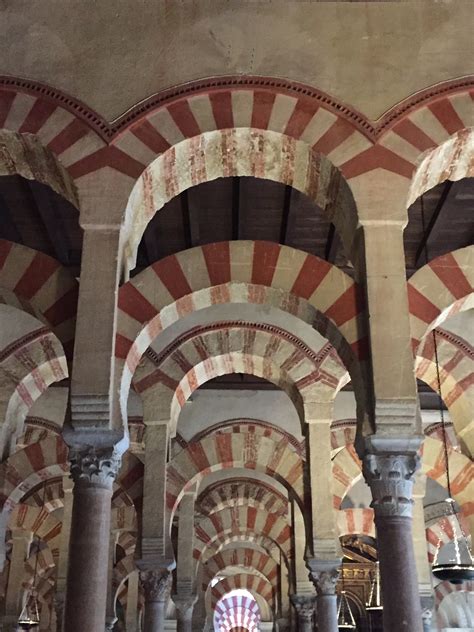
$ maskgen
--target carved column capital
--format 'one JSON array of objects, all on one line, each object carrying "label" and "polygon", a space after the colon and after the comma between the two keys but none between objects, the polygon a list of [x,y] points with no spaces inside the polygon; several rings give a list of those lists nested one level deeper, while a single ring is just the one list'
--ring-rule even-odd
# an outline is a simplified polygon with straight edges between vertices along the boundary
[{"label": "carved column capital", "polygon": [[390,516],[411,517],[413,502],[413,477],[419,465],[419,455],[413,452],[405,453],[394,453],[384,452],[379,454],[373,453],[365,453],[363,460],[363,469],[364,477],[371,489],[373,498],[372,506],[377,516]]},{"label": "carved column capital", "polygon": [[156,570],[158,571],[152,570],[140,571],[140,578],[145,595],[145,602],[157,602],[162,601],[166,602],[169,598],[172,584],[172,574],[168,569]]},{"label": "carved column capital", "polygon": [[316,598],[312,595],[306,595],[296,594],[291,596],[291,600],[297,612],[298,618],[306,622],[311,623],[313,619],[313,615],[315,614]]},{"label": "carved column capital", "polygon": [[105,488],[111,490],[121,464],[121,457],[113,447],[100,449],[90,446],[85,448],[71,448],[69,452],[70,467],[71,475],[76,485],[96,486]]},{"label": "carved column capital", "polygon": [[177,611],[178,611],[180,619],[190,621],[192,620],[194,606],[197,600],[198,596],[197,594],[173,594],[172,597],[174,603]]},{"label": "carved column capital", "polygon": [[315,587],[318,595],[336,595],[336,588],[339,576],[341,562],[339,559],[335,560],[330,560],[308,559],[306,563],[309,570],[309,576]]}]

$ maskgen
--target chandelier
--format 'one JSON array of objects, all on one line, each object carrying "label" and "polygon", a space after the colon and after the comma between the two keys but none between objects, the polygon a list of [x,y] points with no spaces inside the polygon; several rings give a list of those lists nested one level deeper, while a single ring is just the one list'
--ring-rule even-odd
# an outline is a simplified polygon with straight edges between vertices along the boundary
[{"label": "chandelier", "polygon": [[[453,517],[454,557],[445,563],[439,562],[439,554],[442,544],[439,538],[437,548],[432,567],[432,573],[438,579],[456,584],[474,579],[474,569],[472,553],[462,527],[451,491],[447,438],[446,431],[439,364],[436,331],[434,327],[432,332],[435,361],[438,396],[439,409],[443,440],[445,466],[446,470],[446,484],[448,495],[446,501],[448,505],[447,515]],[[423,231],[425,229],[424,200],[422,195],[420,199],[421,207],[421,216]],[[424,246],[425,262],[428,263],[428,246],[426,240]]]},{"label": "chandelier", "polygon": [[372,582],[368,601],[366,605],[366,611],[382,611],[383,607],[381,595],[381,589],[380,578],[379,563],[378,560],[375,564],[375,570]]},{"label": "chandelier", "polygon": [[[19,617],[18,622],[19,626],[27,629],[39,626],[40,622],[38,603],[36,584],[37,580],[38,563],[40,550],[40,540],[38,537],[38,547],[37,547],[32,587]],[[45,501],[46,485],[44,485],[42,499],[42,510],[44,507]]]},{"label": "chandelier", "polygon": [[458,584],[474,579],[474,560],[456,508],[456,503],[452,496],[448,452],[446,429],[443,406],[437,344],[436,333],[434,329],[432,333],[435,358],[439,405],[443,442],[446,473],[446,485],[449,497],[444,500],[448,505],[447,515],[452,518],[454,553],[447,562],[439,562],[439,555],[442,545],[441,537],[438,540],[436,551],[432,566],[432,574],[441,581],[448,581],[454,584]]},{"label": "chandelier", "polygon": [[342,587],[340,595],[340,599],[338,608],[337,623],[339,630],[355,630],[356,626],[355,619],[345,590],[344,579],[344,560],[342,563],[341,576],[342,574]]}]

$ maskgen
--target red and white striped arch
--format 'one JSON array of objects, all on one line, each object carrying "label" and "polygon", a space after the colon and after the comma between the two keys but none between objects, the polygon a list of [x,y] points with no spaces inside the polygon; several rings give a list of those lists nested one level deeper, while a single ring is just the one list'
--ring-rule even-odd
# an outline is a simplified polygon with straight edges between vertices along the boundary
[{"label": "red and white striped arch", "polygon": [[[439,146],[428,153],[419,166],[413,179],[409,195],[408,205],[410,205],[425,192],[433,188],[438,184],[447,180],[454,181],[474,176],[474,127],[469,129],[462,129]],[[474,126],[474,114],[470,124]],[[474,110],[473,103],[470,107]]]},{"label": "red and white striped arch", "polygon": [[228,543],[230,537],[239,536],[236,540],[244,541],[249,540],[259,542],[259,535],[275,543],[283,552],[287,558],[291,558],[291,529],[286,520],[274,514],[257,512],[256,508],[243,506],[244,507],[227,508],[201,520],[195,527],[195,546],[193,555],[196,560],[205,561],[220,550],[221,545]]},{"label": "red and white striped arch", "polygon": [[[29,491],[39,484],[51,478],[62,477],[68,469],[67,458],[67,447],[59,436],[49,438],[40,443],[31,445],[11,455],[4,463],[0,464],[0,480],[2,484],[0,491],[0,543],[4,541],[6,530],[11,513]],[[0,569],[4,562],[2,549],[0,546]]]},{"label": "red and white striped arch", "polygon": [[257,479],[241,478],[233,478],[220,481],[206,488],[200,494],[197,500],[197,504],[200,512],[208,516],[227,507],[231,507],[247,505],[269,513],[274,513],[284,518],[288,516],[288,499],[276,489]]},{"label": "red and white striped arch", "polygon": [[408,281],[408,293],[412,342],[414,353],[418,349],[421,342],[428,332],[439,326],[450,316],[474,306],[474,246],[469,246],[441,256],[434,259],[417,271]]},{"label": "red and white striped arch", "polygon": [[230,593],[222,598],[216,605],[214,615],[214,628],[220,632],[231,632],[240,629],[250,632],[255,632],[259,630],[259,625],[261,617],[258,604],[254,597],[250,594]]},{"label": "red and white striped arch", "polygon": [[223,551],[236,549],[236,542],[240,547],[244,543],[245,547],[254,550],[262,552],[272,557],[278,564],[282,561],[287,569],[289,565],[289,559],[288,554],[291,553],[291,548],[287,547],[283,548],[275,541],[271,538],[255,531],[255,530],[241,528],[235,533],[230,533],[220,534],[212,539],[208,544],[208,546],[201,558],[201,563],[205,563],[211,556]]},{"label": "red and white striped arch", "polygon": [[271,610],[275,604],[275,592],[271,583],[261,577],[244,571],[238,573],[224,577],[217,582],[212,588],[209,585],[206,595],[206,604],[209,610],[214,611],[217,603],[223,596],[232,591],[238,589],[244,589],[255,595],[260,595],[262,599],[268,603]]},{"label": "red and white striped arch", "polygon": [[[305,458],[304,441],[299,441],[294,435],[280,427],[269,422],[258,419],[237,417],[211,425],[196,433],[188,443],[199,441],[209,435],[218,433],[220,434],[224,433],[241,432],[262,435],[276,441],[284,438],[289,444],[303,459]],[[187,447],[185,443],[181,448]]]},{"label": "red and white striped arch", "polygon": [[170,200],[191,187],[223,177],[240,176],[254,176],[292,186],[309,197],[326,212],[338,231],[347,254],[351,252],[352,241],[357,227],[357,212],[351,192],[345,180],[331,162],[305,142],[275,131],[250,128],[233,128],[207,131],[191,138],[182,140],[167,150],[147,167],[133,187],[125,213],[124,230],[124,262],[127,272],[135,268],[138,247],[147,226],[154,215]]},{"label": "red and white striped arch", "polygon": [[14,449],[16,439],[23,433],[24,421],[29,410],[37,399],[43,394],[52,383],[59,382],[68,377],[68,369],[62,346],[57,337],[46,328],[35,318],[11,306],[0,306],[0,326],[2,330],[2,343],[8,343],[0,351],[0,372],[2,376],[2,387],[0,395],[0,418],[3,422],[0,426],[0,457],[4,460]]},{"label": "red and white striped arch", "polygon": [[0,156],[0,176],[7,176],[18,175],[29,180],[34,180],[49,187],[77,208],[79,208],[78,198],[75,186],[69,173],[57,159],[53,152],[44,146],[36,136],[29,134],[25,135],[4,129],[0,129],[0,142],[2,149]]},{"label": "red and white striped arch", "polygon": [[72,355],[78,292],[78,283],[69,271],[62,267],[58,261],[44,254],[23,246],[0,238],[0,303],[7,304],[27,312],[40,320],[52,330],[61,342],[68,358]]},{"label": "red and white striped arch", "polygon": [[203,579],[202,588],[205,592],[210,581],[229,566],[235,567],[236,566],[254,569],[265,576],[268,581],[276,588],[279,574],[279,567],[275,560],[270,556],[264,553],[248,548],[235,548],[237,549],[223,551],[215,554],[213,557],[209,558],[203,566]]},{"label": "red and white striped arch", "polygon": [[[420,153],[440,144],[460,129],[472,126],[472,77],[440,83],[416,93],[393,107],[375,123],[368,120],[359,112],[328,94],[310,86],[279,78],[238,75],[203,79],[165,90],[142,101],[111,124],[85,104],[56,89],[41,83],[8,76],[0,78],[0,128],[34,134],[73,171],[78,178],[106,165],[120,172],[131,175],[179,142],[212,130],[244,127],[276,131],[304,141],[342,168],[348,161],[356,159],[369,145],[379,144],[387,150],[382,153],[389,168],[401,170],[405,160],[418,163],[414,151]],[[110,143],[116,152],[107,152],[102,148]]]},{"label": "red and white striped arch", "polygon": [[336,517],[339,537],[353,534],[371,536],[369,537],[375,538],[375,534],[374,513],[372,509],[368,508],[348,508],[350,509],[338,510]]},{"label": "red and white striped arch", "polygon": [[[450,416],[459,439],[467,446],[470,454],[474,454],[474,422],[472,418],[472,412],[474,408],[474,374],[473,370],[474,350],[469,342],[450,332],[437,328],[436,333],[436,342],[441,390],[441,395],[450,413]],[[436,364],[433,335],[426,337],[418,352],[415,372],[417,377],[427,383],[434,391],[438,392],[438,375]]]},{"label": "red and white striped arch", "polygon": [[282,438],[278,442],[264,436],[251,433],[217,433],[190,445],[175,456],[167,465],[167,506],[174,513],[184,490],[188,488],[211,472],[225,469],[244,468],[259,471],[276,479],[288,489],[295,493],[302,503],[304,493],[303,482],[303,467],[301,458]]},{"label": "red and white striped arch", "polygon": [[462,513],[458,515],[460,524],[459,526],[458,519],[452,515],[443,517],[433,524],[426,528],[426,536],[428,551],[428,558],[431,564],[436,556],[438,547],[453,542],[456,537],[460,537],[460,525],[464,535],[469,536],[469,525]]},{"label": "red and white striped arch", "polygon": [[283,329],[265,324],[230,321],[196,328],[178,338],[162,354],[151,361],[152,352],[147,353],[148,362],[141,362],[134,376],[134,389],[141,394],[145,420],[151,414],[153,419],[170,420],[170,435],[175,436],[181,409],[192,394],[201,385],[217,376],[232,373],[244,373],[258,376],[274,383],[287,393],[299,413],[302,424],[314,414],[314,402],[331,402],[341,387],[350,379],[334,351],[323,348],[323,353],[315,353],[297,337]]},{"label": "red and white striped arch", "polygon": [[58,537],[61,532],[62,523],[57,517],[53,515],[45,508],[28,505],[21,503],[15,507],[10,516],[8,527],[11,529],[23,529],[32,533],[47,543],[53,552],[58,547],[59,543]]},{"label": "red and white striped arch", "polygon": [[172,153],[178,144],[206,133],[237,128],[248,128],[285,135],[295,142],[306,143],[311,150],[328,158],[349,180],[378,168],[398,174],[409,181],[422,154],[448,140],[451,135],[474,124],[472,110],[473,79],[469,77],[436,85],[414,95],[393,107],[375,124],[358,112],[327,94],[305,85],[281,79],[237,76],[213,78],[189,83],[152,96],[110,124],[85,105],[66,94],[39,83],[12,77],[0,78],[0,127],[16,131],[34,133],[66,166],[80,189],[87,186],[93,174],[100,172],[110,180],[111,190],[120,191],[125,201],[135,181],[152,161],[168,152]]},{"label": "red and white striped arch", "polygon": [[132,376],[143,354],[158,334],[171,324],[197,310],[223,303],[269,304],[299,316],[305,314],[308,322],[307,306],[315,314],[309,322],[332,344],[355,382],[357,375],[357,362],[366,359],[367,341],[363,321],[362,293],[353,280],[334,266],[315,257],[288,247],[266,242],[241,241],[225,242],[194,248],[166,258],[152,265],[119,289],[116,353],[123,411],[125,405]]}]

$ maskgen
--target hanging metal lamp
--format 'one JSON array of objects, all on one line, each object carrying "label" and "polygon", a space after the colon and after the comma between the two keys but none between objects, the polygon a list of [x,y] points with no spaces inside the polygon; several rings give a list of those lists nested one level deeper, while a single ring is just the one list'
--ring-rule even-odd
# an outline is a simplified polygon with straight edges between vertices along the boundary
[{"label": "hanging metal lamp", "polygon": [[371,587],[368,601],[366,605],[366,611],[382,611],[383,607],[381,593],[380,575],[379,566],[378,560],[375,564],[375,570],[373,579],[371,583]]},{"label": "hanging metal lamp", "polygon": [[[39,626],[40,622],[36,584],[37,580],[38,562],[40,550],[40,541],[38,537],[38,545],[36,555],[32,588],[19,617],[18,624],[24,628],[32,628]],[[43,510],[45,502],[46,485],[43,486],[42,506]]]},{"label": "hanging metal lamp", "polygon": [[18,624],[21,626],[30,628],[32,627],[39,626],[40,622],[37,597],[36,598],[36,594],[33,590],[29,596],[22,611],[18,620]]},{"label": "hanging metal lamp", "polygon": [[340,594],[340,598],[339,602],[337,619],[338,625],[338,630],[356,630],[356,624],[354,616],[345,590],[344,577],[344,562],[342,562],[342,567],[341,571],[342,579],[342,589]]},{"label": "hanging metal lamp", "polygon": [[[439,562],[439,554],[442,544],[439,538],[435,556],[432,567],[432,572],[435,577],[443,581],[449,581],[454,584],[459,584],[474,579],[474,562],[467,538],[463,530],[451,491],[451,487],[446,427],[445,421],[438,353],[436,329],[432,329],[432,334],[436,373],[440,419],[442,431],[446,477],[446,485],[448,493],[447,502],[449,506],[447,515],[453,517],[454,557],[443,563]],[[425,230],[424,201],[423,194],[420,199],[422,226]],[[424,244],[425,263],[429,262],[427,241]]]},{"label": "hanging metal lamp", "polygon": [[436,332],[433,328],[432,332],[435,360],[440,416],[442,432],[446,473],[446,485],[448,493],[447,503],[449,507],[447,515],[452,517],[454,553],[447,562],[439,562],[439,556],[442,545],[441,537],[438,541],[436,552],[432,566],[432,574],[441,581],[448,581],[454,584],[460,584],[474,579],[474,562],[467,538],[463,530],[461,523],[451,491],[451,486],[446,427],[445,422],[441,386]]}]

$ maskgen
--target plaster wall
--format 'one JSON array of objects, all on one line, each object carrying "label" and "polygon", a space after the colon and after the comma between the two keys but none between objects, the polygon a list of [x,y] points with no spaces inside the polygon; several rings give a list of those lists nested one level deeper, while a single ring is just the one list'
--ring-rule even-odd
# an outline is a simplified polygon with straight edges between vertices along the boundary
[{"label": "plaster wall", "polygon": [[248,74],[278,76],[309,83],[356,107],[371,119],[376,119],[393,105],[415,92],[440,81],[462,76],[473,72],[472,3],[468,0],[410,0],[402,2],[311,2],[212,0],[193,2],[153,2],[149,0],[84,0],[80,2],[3,0],[0,27],[0,73],[16,75],[45,82],[78,97],[110,121],[141,100],[162,89],[195,79],[224,74]]}]

